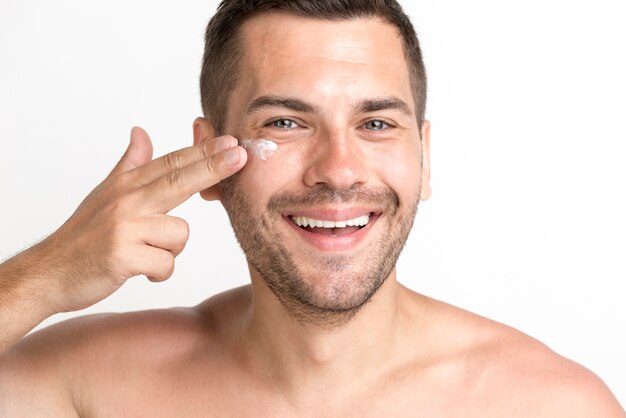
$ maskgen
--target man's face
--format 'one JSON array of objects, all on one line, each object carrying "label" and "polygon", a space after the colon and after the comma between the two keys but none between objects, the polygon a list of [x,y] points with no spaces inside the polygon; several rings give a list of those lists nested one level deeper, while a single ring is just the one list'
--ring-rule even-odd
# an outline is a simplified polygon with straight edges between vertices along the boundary
[{"label": "man's face", "polygon": [[[266,162],[251,156],[241,172],[221,183],[222,200],[255,276],[262,278],[290,312],[325,314],[355,312],[370,299],[392,271],[412,224],[417,206],[422,189],[422,152],[409,75],[399,34],[393,26],[375,19],[340,21],[315,20],[284,14],[268,14],[251,19],[243,28],[242,72],[236,88],[231,95],[225,132],[239,138],[267,138],[278,143],[278,150]],[[316,221],[316,227],[305,226]]]}]

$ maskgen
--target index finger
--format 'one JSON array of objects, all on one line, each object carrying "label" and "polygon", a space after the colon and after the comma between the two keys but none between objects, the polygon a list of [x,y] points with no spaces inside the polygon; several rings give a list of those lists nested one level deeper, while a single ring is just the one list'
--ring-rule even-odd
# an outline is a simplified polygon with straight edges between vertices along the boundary
[{"label": "index finger", "polygon": [[205,160],[197,161],[182,168],[170,171],[159,177],[145,187],[141,188],[142,198],[148,205],[154,213],[166,213],[181,204],[194,194],[203,190],[207,189],[240,170],[247,163],[247,153],[241,146],[235,146],[219,152]]},{"label": "index finger", "polygon": [[151,161],[146,164],[131,171],[137,182],[141,185],[147,185],[159,178],[169,173],[173,173],[197,162],[207,161],[217,153],[223,150],[236,146],[238,142],[233,136],[228,135],[211,139],[202,143],[171,152]]}]

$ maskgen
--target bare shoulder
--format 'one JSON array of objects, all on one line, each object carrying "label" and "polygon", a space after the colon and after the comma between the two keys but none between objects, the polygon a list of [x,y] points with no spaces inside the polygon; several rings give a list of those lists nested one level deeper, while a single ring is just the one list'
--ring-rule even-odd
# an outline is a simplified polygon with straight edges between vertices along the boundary
[{"label": "bare shoulder", "polygon": [[88,362],[114,354],[119,359],[138,355],[145,359],[170,355],[179,356],[186,351],[196,349],[199,344],[218,344],[225,320],[232,317],[239,308],[237,304],[246,288],[242,287],[218,294],[193,307],[179,307],[120,313],[108,313],[82,316],[58,323],[29,335],[13,347],[7,354],[16,357],[24,356],[39,357],[45,362],[50,355],[58,356],[77,357]]},{"label": "bare shoulder", "polygon": [[437,328],[447,330],[440,337],[447,340],[445,346],[449,347],[448,360],[455,364],[462,381],[470,383],[472,390],[464,392],[472,396],[472,405],[479,405],[499,416],[594,417],[626,417],[624,411],[614,396],[601,379],[588,369],[558,354],[539,341],[513,328],[447,304],[430,299],[428,309],[435,313]]},{"label": "bare shoulder", "polygon": [[577,363],[558,354],[541,342],[521,332],[503,325],[495,324],[493,340],[486,342],[483,354],[474,354],[478,362],[483,368],[482,378],[484,379],[485,399],[489,399],[489,393],[499,394],[498,399],[493,405],[499,405],[504,410],[516,410],[521,416],[528,414],[530,407],[533,411],[533,416],[559,417],[625,417],[624,412],[618,402],[604,382],[590,370]]},{"label": "bare shoulder", "polygon": [[[42,411],[57,416],[74,416],[78,413],[89,415],[85,405],[94,405],[104,392],[110,392],[114,398],[120,394],[113,394],[118,388],[130,396],[135,388],[148,390],[147,385],[161,383],[165,376],[176,374],[203,359],[218,359],[220,340],[219,331],[220,311],[205,308],[213,304],[212,298],[197,307],[161,309],[135,312],[90,315],[76,318],[56,324],[31,334],[0,356],[0,416],[16,416],[7,412],[19,412],[19,416],[43,416]],[[217,300],[225,296],[216,295]]]}]

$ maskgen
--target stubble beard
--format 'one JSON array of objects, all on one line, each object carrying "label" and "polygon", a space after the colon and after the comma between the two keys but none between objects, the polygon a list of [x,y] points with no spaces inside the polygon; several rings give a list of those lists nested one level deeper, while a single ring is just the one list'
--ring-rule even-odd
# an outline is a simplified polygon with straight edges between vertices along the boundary
[{"label": "stubble beard", "polygon": [[[322,184],[302,194],[282,193],[274,195],[264,209],[254,207],[252,201],[238,185],[239,172],[220,183],[223,204],[228,214],[236,237],[248,261],[259,274],[287,312],[302,325],[319,327],[330,330],[344,326],[370,301],[390,275],[405,244],[413,224],[419,203],[420,192],[412,201],[401,207],[398,195],[388,186],[373,188],[354,187],[340,192]],[[292,250],[283,244],[285,239],[278,226],[282,221],[281,209],[304,208],[328,203],[348,205],[359,204],[374,204],[384,209],[383,216],[377,222],[386,221],[387,233],[379,234],[378,239],[369,243],[367,249],[357,258],[344,255],[311,255],[310,259],[315,260],[315,265],[308,271],[300,266],[308,261],[298,264]]]}]

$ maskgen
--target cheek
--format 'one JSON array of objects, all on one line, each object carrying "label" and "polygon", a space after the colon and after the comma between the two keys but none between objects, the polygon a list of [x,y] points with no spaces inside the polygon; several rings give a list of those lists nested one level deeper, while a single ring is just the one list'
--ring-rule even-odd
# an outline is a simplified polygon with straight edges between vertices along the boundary
[{"label": "cheek", "polygon": [[[248,162],[241,173],[241,184],[254,200],[260,202],[267,202],[271,196],[281,191],[290,190],[296,190],[304,186],[304,171],[308,164],[313,151],[298,141],[279,143],[278,148],[271,157],[264,161],[249,153]],[[366,164],[370,181],[385,183],[398,193],[402,200],[413,200],[418,192],[421,179],[420,151],[419,144],[407,141],[405,146],[397,142],[393,143],[368,144],[364,145],[361,152]]]},{"label": "cheek", "polygon": [[395,146],[399,144],[381,144],[371,151],[367,158],[374,163],[370,167],[376,178],[378,178],[384,183],[388,185],[400,195],[401,200],[413,200],[419,191],[421,180],[421,171],[420,150],[419,143],[409,143],[409,146]]},{"label": "cheek", "polygon": [[301,183],[302,176],[301,169],[303,165],[303,153],[299,152],[296,147],[289,146],[289,144],[279,143],[277,150],[271,156],[265,160],[260,159],[248,152],[248,161],[246,165],[242,170],[240,180],[241,184],[255,200],[267,202],[272,195],[285,189],[292,188],[295,182]]}]

